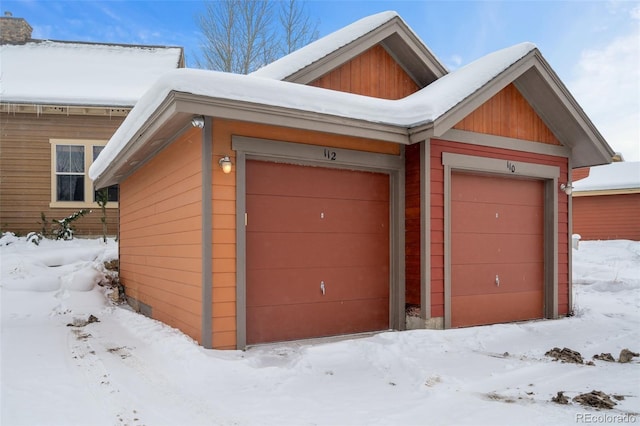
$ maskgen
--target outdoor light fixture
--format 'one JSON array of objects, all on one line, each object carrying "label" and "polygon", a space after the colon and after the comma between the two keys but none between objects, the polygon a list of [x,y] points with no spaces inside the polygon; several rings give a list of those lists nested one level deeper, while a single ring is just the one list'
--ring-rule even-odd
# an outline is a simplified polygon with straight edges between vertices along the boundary
[{"label": "outdoor light fixture", "polygon": [[191,121],[192,126],[195,127],[199,128],[203,128],[205,123],[204,117],[200,115],[201,116],[194,116]]},{"label": "outdoor light fixture", "polygon": [[232,169],[232,164],[231,160],[228,156],[224,156],[219,160],[219,164],[223,172],[226,174],[230,173]]},{"label": "outdoor light fixture", "polygon": [[572,194],[573,186],[569,183],[564,184],[564,183],[560,185],[560,189],[566,193],[567,195],[571,195]]}]

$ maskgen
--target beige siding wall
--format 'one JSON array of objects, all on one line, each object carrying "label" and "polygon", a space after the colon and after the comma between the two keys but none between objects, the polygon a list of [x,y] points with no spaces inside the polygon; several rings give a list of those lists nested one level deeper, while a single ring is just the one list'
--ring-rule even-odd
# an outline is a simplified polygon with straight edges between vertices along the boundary
[{"label": "beige siding wall", "polygon": [[201,283],[202,266],[201,257],[202,228],[201,223],[202,196],[201,185],[202,174],[201,161],[201,137],[199,129],[192,129],[144,165],[120,185],[120,275],[128,296],[151,307],[152,317],[180,329],[196,340],[201,339],[201,314],[202,310]]},{"label": "beige siding wall", "polygon": [[[50,219],[62,219],[80,208],[50,208],[51,196],[51,150],[50,139],[91,139],[108,141],[117,128],[123,121],[123,117],[65,115],[47,114],[40,115],[2,112],[0,116],[0,230],[22,234],[40,230],[41,211]],[[75,222],[78,235],[96,237],[102,235],[101,212],[95,208],[93,212]],[[109,235],[117,235],[117,208],[109,208],[107,218]]]}]

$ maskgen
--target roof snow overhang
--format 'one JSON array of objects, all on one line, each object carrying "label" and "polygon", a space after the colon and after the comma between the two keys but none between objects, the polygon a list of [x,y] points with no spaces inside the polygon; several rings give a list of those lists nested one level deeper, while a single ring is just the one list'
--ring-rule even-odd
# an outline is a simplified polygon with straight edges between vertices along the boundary
[{"label": "roof snow overhang", "polygon": [[421,89],[449,72],[445,67],[396,12],[384,12],[363,19],[352,24],[298,50],[254,72],[250,75],[303,84],[308,84],[346,63],[379,43],[407,73]]},{"label": "roof snow overhang", "polygon": [[118,183],[180,135],[189,125],[193,115],[199,115],[372,139],[403,144],[411,144],[432,137],[441,137],[457,123],[512,82],[556,136],[568,153],[573,168],[610,163],[614,153],[535,46],[524,43],[491,54],[440,78],[425,88],[405,98],[397,100],[384,100],[270,79],[208,71],[184,69],[165,74],[134,108],[90,170],[90,175],[99,188]]},{"label": "roof snow overhang", "polygon": [[209,116],[217,118],[294,128],[340,135],[359,137],[403,144],[408,142],[406,128],[382,123],[373,123],[362,119],[348,118],[291,108],[273,106],[256,103],[217,98],[175,91],[171,91],[153,113],[147,118],[110,162],[107,169],[94,179],[94,186],[100,188],[119,183],[123,179],[131,174],[192,126],[191,121],[195,115]]},{"label": "roof snow overhang", "polygon": [[0,64],[0,97],[3,105],[10,105],[11,109],[26,113],[34,112],[38,115],[45,106],[48,112],[55,113],[55,108],[47,108],[53,106],[69,112],[82,113],[83,107],[93,115],[103,115],[97,108],[107,111],[111,108],[132,108],[154,81],[167,71],[184,67],[184,48],[175,46],[142,45],[44,40],[33,40],[21,45],[0,45],[0,55],[3,60]]},{"label": "roof snow overhang", "polygon": [[440,137],[460,121],[511,83],[515,85],[519,91],[561,143],[571,151],[570,157],[573,168],[610,164],[615,153],[542,55],[538,49],[534,48],[528,53],[462,101],[429,123],[414,127],[409,131],[412,142],[419,141],[429,137]]}]

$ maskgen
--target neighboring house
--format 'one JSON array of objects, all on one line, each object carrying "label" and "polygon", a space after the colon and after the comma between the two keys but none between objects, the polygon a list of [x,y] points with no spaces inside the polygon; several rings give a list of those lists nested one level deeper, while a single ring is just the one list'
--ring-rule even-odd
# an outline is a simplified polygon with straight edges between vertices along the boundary
[{"label": "neighboring house", "polygon": [[581,240],[599,240],[626,239],[640,241],[640,162],[626,162],[622,161],[590,168],[585,178],[573,181],[572,206],[573,232],[580,235]]},{"label": "neighboring house", "polygon": [[[183,49],[178,47],[140,46],[41,40],[31,39],[31,27],[24,19],[5,16],[0,18],[1,37],[0,58],[0,230],[23,234],[41,229],[41,213],[49,220],[63,218],[81,209],[95,210],[76,222],[77,234],[95,236],[102,235],[101,214],[94,200],[94,188],[88,176],[89,167],[139,98],[159,76],[168,71],[184,66]],[[116,186],[109,189],[108,216],[108,234],[117,234],[118,212],[118,192]]]},{"label": "neighboring house", "polygon": [[[120,184],[120,274],[131,304],[142,312],[178,328],[199,341],[204,347],[239,348],[259,343],[392,329],[457,327],[563,316],[571,313],[569,198],[559,187],[570,182],[570,169],[608,163],[614,153],[534,45],[525,43],[498,51],[450,73],[395,12],[386,12],[364,18],[247,76],[184,68],[164,75],[140,100],[89,171],[99,187]],[[407,321],[406,307],[411,305],[421,316]]]}]

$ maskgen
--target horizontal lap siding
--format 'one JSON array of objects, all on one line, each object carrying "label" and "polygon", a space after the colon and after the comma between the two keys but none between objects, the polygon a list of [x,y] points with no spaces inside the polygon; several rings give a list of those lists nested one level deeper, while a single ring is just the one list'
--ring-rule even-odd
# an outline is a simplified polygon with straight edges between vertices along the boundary
[{"label": "horizontal lap siding", "polygon": [[389,54],[381,45],[377,45],[309,84],[311,86],[385,99],[401,99],[419,90],[418,86],[404,70]]},{"label": "horizontal lap siding", "polygon": [[[0,114],[0,230],[24,234],[41,229],[41,211],[49,219],[61,219],[70,215],[80,208],[50,208],[51,196],[51,150],[50,139],[90,139],[108,141],[124,119],[120,117],[72,116],[59,115]],[[93,212],[75,221],[76,235],[95,237],[102,235],[101,211],[97,208],[93,208]],[[117,235],[117,222],[118,212],[116,208],[107,208],[107,234]]]},{"label": "horizontal lap siding", "polygon": [[573,232],[580,235],[582,240],[597,240],[626,239],[640,241],[640,193],[632,194],[603,195],[595,196],[574,196],[572,200],[573,206]]},{"label": "horizontal lap siding", "polygon": [[123,182],[120,188],[120,273],[127,295],[151,307],[152,317],[182,330],[196,340],[200,340],[202,304],[201,276],[202,272],[201,251],[202,236],[201,231],[201,152],[200,133],[195,128],[186,133]]},{"label": "horizontal lap siding", "polygon": [[[560,174],[559,181],[566,182],[568,178],[568,162],[566,158],[501,149],[440,140],[432,139],[430,155],[431,177],[431,299],[432,317],[444,316],[444,168],[442,164],[442,156],[443,152],[516,161],[555,166],[560,167]],[[560,315],[566,315],[570,310],[568,303],[569,286],[568,263],[568,199],[563,193],[559,193],[558,199],[558,310]]]},{"label": "horizontal lap siding", "polygon": [[340,148],[394,155],[400,155],[400,148],[397,144],[350,137],[340,136],[283,127],[228,120],[213,119],[213,146],[212,207],[213,243],[212,258],[213,266],[212,277],[213,293],[212,308],[213,316],[212,337],[213,347],[217,349],[236,349],[236,321],[236,167],[228,174],[224,174],[217,165],[219,158],[228,154],[236,165],[235,153],[231,149],[232,136],[234,135],[305,144]]}]

